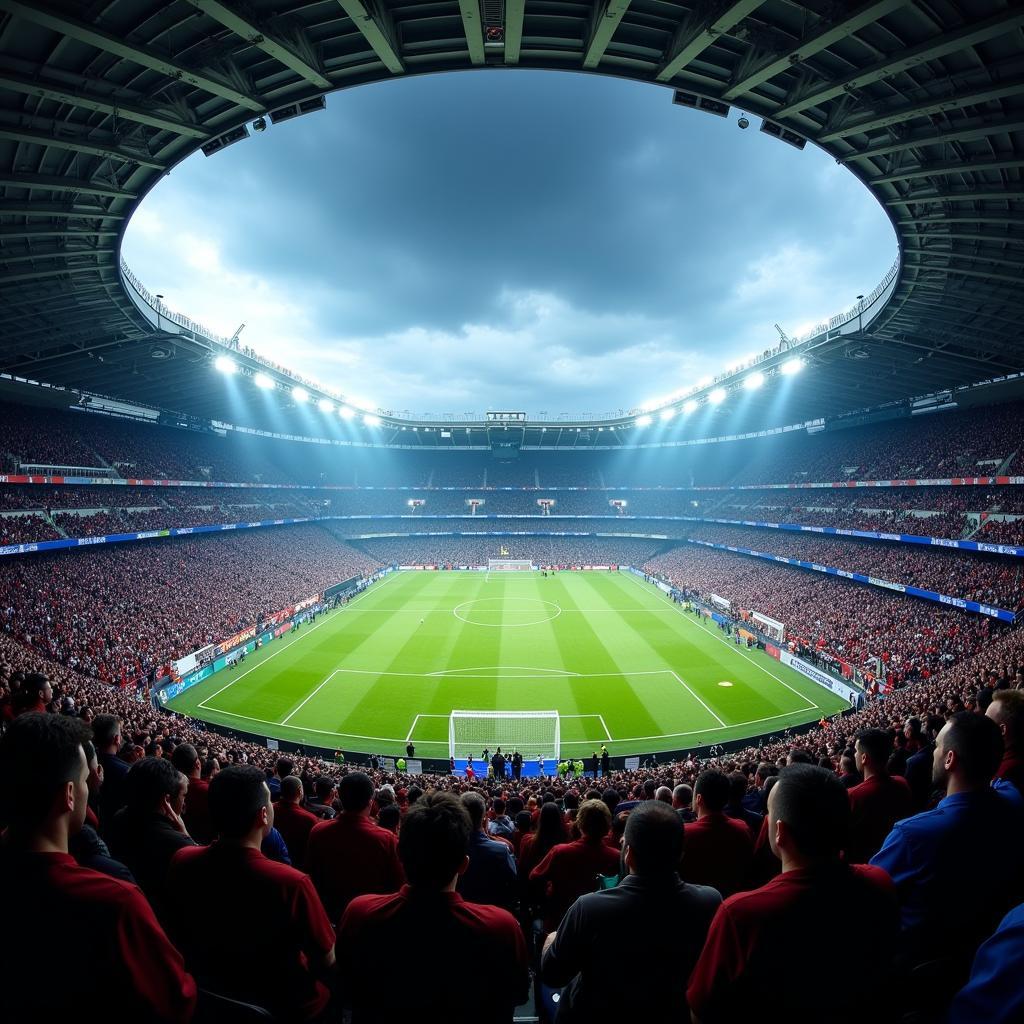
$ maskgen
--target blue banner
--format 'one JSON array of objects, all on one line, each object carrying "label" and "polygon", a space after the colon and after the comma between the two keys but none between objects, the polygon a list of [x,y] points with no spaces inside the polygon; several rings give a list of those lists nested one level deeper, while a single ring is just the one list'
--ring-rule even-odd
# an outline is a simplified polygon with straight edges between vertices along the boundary
[{"label": "blue banner", "polygon": [[733,552],[841,577],[857,582],[900,592],[1012,623],[1016,621],[1016,614],[1009,610],[939,593],[914,586],[902,584],[863,574],[751,549],[699,540],[689,539],[688,543],[715,549]]}]

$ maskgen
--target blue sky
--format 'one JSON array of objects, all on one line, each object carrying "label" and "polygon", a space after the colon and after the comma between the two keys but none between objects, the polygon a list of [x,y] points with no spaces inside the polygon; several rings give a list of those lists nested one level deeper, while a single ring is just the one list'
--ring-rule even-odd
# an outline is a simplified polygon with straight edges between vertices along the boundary
[{"label": "blue sky", "polygon": [[895,236],[882,210],[853,176],[811,145],[801,153],[751,127],[674,106],[668,90],[600,77],[542,72],[493,70],[388,81],[331,95],[327,110],[278,125],[209,158],[197,154],[176,168],[144,201],[127,230],[123,255],[145,284],[171,305],[228,336],[244,321],[243,340],[261,352],[360,401],[399,412],[463,412],[489,409],[610,414],[683,388],[777,342],[776,322],[792,335],[847,307],[880,280],[896,255]]}]

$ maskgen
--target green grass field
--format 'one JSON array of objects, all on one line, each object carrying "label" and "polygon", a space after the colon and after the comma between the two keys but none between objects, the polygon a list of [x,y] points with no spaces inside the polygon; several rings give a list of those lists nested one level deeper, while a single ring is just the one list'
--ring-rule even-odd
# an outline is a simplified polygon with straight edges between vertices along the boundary
[{"label": "green grass field", "polygon": [[779,731],[844,709],[845,702],[762,652],[737,648],[712,624],[700,624],[657,590],[628,572],[563,573],[544,578],[538,573],[411,572],[390,574],[348,605],[253,653],[239,669],[223,670],[172,701],[174,710],[240,730],[322,747],[398,755],[411,738],[420,757],[448,757],[448,718],[451,710],[558,711],[563,756],[589,757],[597,744],[606,743],[612,755],[678,750]]}]

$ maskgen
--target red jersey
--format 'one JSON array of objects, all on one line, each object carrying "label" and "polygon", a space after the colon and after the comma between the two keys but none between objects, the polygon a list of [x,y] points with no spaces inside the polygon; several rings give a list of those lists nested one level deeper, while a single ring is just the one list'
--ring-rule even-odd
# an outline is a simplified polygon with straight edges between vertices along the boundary
[{"label": "red jersey", "polygon": [[298,870],[266,858],[259,850],[218,841],[209,847],[185,847],[173,857],[167,878],[169,928],[200,982],[223,994],[264,1006],[283,1020],[304,1020],[315,1016],[325,1008],[330,994],[309,967],[323,960],[334,946],[334,931],[309,877]]},{"label": "red jersey", "polygon": [[595,840],[582,839],[553,847],[530,874],[530,881],[546,883],[548,896],[545,902],[545,926],[549,931],[556,929],[568,908],[583,894],[596,891],[596,876],[617,874],[620,866],[619,852],[606,844],[602,839]]},{"label": "red jersey", "polygon": [[0,930],[0,1019],[21,1022],[47,1022],[80,1017],[84,1008],[110,1007],[112,998],[126,1019],[174,1024],[191,1020],[196,1004],[196,985],[138,887],[77,864],[68,853],[23,853],[0,849],[0,873],[6,880],[3,903],[4,925]]},{"label": "red jersey", "polygon": [[713,886],[724,898],[742,889],[746,883],[753,855],[753,841],[748,827],[745,822],[727,817],[724,813],[710,813],[685,826],[684,853],[680,873],[685,882]]},{"label": "red jersey", "polygon": [[350,901],[358,895],[374,893],[383,894],[396,892],[406,879],[398,857],[396,835],[372,822],[367,815],[342,812],[335,820],[318,823],[311,831],[307,842],[305,867],[312,879],[332,921],[338,921]]},{"label": "red jersey", "polygon": [[279,801],[274,804],[274,824],[284,839],[293,865],[301,869],[304,865],[308,838],[311,831],[320,821],[317,816],[295,804],[285,801]]},{"label": "red jersey", "polygon": [[849,790],[848,795],[851,808],[850,836],[845,857],[851,863],[867,863],[880,849],[896,821],[910,816],[913,812],[911,789],[902,776],[875,775]]}]

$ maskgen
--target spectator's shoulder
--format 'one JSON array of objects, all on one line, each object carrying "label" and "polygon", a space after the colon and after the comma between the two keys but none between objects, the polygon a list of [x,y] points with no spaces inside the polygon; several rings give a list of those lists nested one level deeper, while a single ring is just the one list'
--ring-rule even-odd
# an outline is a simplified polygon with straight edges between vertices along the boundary
[{"label": "spectator's shoulder", "polygon": [[202,859],[209,847],[202,846],[194,843],[190,845],[184,845],[174,852],[171,859],[171,866],[176,869],[180,869],[198,861]]},{"label": "spectator's shoulder", "polygon": [[851,870],[855,876],[872,888],[882,891],[889,895],[895,896],[895,884],[887,872],[881,867],[869,864],[851,865]]}]

